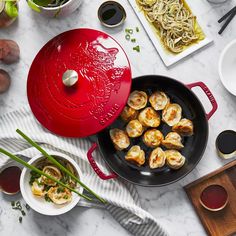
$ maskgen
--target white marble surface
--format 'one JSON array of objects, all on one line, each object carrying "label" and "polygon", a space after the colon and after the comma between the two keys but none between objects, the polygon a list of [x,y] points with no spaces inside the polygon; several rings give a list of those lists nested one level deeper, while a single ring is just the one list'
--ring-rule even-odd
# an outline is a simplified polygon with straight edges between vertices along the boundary
[{"label": "white marble surface", "polygon": [[[157,188],[146,188],[138,187],[143,207],[155,216],[171,235],[180,236],[190,235],[195,236],[205,235],[205,232],[182,188],[186,184],[221,166],[225,163],[217,157],[214,144],[215,138],[219,132],[225,129],[236,129],[236,98],[231,95],[223,88],[218,75],[218,60],[221,52],[227,43],[236,38],[236,18],[230,25],[221,37],[217,33],[220,27],[217,20],[236,3],[236,0],[220,5],[209,4],[206,0],[193,0],[189,1],[193,11],[204,24],[204,28],[214,40],[214,45],[210,46],[169,69],[165,67],[131,8],[126,0],[119,0],[125,7],[128,16],[124,26],[114,30],[103,28],[98,21],[96,14],[102,0],[84,0],[82,6],[72,15],[64,19],[46,19],[31,11],[26,5],[25,1],[20,1],[20,16],[17,22],[7,29],[0,30],[0,38],[7,38],[16,40],[19,44],[21,49],[21,59],[19,63],[9,66],[0,65],[0,67],[9,71],[12,77],[12,84],[10,90],[5,94],[0,96],[0,114],[14,110],[26,104],[26,80],[29,67],[38,50],[51,38],[62,32],[73,28],[88,27],[104,30],[117,39],[125,49],[132,64],[133,77],[148,74],[163,74],[177,79],[185,83],[200,81],[205,82],[213,92],[219,105],[219,109],[209,122],[210,129],[208,147],[201,161],[193,172],[182,180],[167,187]],[[13,236],[18,235],[30,236],[39,235],[67,235],[98,236],[111,235],[130,235],[114,221],[107,212],[97,209],[76,208],[69,213],[59,217],[46,217],[31,211],[23,220],[22,224],[18,223],[18,213],[12,210],[8,199],[0,193],[0,235],[5,236],[9,235]],[[141,53],[133,52],[131,43],[125,41],[124,27],[136,27],[137,25],[141,30],[138,37],[138,42],[141,47]],[[202,93],[198,89],[196,92],[206,106],[206,110],[210,110],[210,106]]]}]

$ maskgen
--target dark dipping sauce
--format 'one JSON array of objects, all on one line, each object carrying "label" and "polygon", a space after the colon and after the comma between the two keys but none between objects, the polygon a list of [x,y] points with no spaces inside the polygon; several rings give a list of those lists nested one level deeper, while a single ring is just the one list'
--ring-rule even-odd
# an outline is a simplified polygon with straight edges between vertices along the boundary
[{"label": "dark dipping sauce", "polygon": [[20,188],[20,180],[21,170],[19,167],[15,166],[11,166],[3,170],[0,174],[0,188],[2,188],[3,192],[10,194],[14,194],[18,192],[19,192]]},{"label": "dark dipping sauce", "polygon": [[232,130],[226,130],[219,134],[219,135],[216,141],[216,145],[219,151],[224,154],[230,154],[236,151],[236,132]]},{"label": "dark dipping sauce", "polygon": [[99,18],[105,25],[114,26],[118,25],[125,19],[126,15],[124,8],[118,3],[117,2],[109,1],[104,3],[100,6],[100,7],[98,11]]},{"label": "dark dipping sauce", "polygon": [[226,204],[228,199],[228,195],[226,190],[222,186],[218,185],[211,185],[204,189],[200,197],[202,204],[209,210],[215,210],[215,211],[223,209]]}]

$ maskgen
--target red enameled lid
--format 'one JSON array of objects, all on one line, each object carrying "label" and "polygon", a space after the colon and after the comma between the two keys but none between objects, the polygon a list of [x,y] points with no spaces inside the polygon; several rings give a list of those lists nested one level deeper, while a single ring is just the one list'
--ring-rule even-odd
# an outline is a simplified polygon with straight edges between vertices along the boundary
[{"label": "red enameled lid", "polygon": [[[29,72],[27,87],[28,100],[33,113],[40,123],[47,129],[56,134],[67,137],[84,137],[95,134],[111,124],[119,115],[124,107],[129,96],[131,85],[131,71],[128,59],[124,51],[116,41],[105,33],[96,30],[88,29],[75,29],[61,34],[49,41],[40,51],[33,62]],[[77,83],[70,87],[65,86],[62,78],[69,75],[72,70],[72,75],[77,75]]]}]

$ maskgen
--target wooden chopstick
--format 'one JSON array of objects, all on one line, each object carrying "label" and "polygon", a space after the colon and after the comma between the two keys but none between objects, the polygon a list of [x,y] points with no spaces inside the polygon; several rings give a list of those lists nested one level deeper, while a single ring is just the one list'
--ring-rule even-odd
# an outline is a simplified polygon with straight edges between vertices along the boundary
[{"label": "wooden chopstick", "polygon": [[232,20],[235,16],[236,14],[236,8],[233,12],[232,10],[231,16],[230,14],[229,16],[225,23],[222,27],[218,33],[218,34],[222,34],[224,30],[225,30],[228,25]]},{"label": "wooden chopstick", "polygon": [[236,6],[234,7],[221,18],[218,20],[218,23],[221,23],[223,21],[232,14],[234,13],[235,10],[236,12]]}]

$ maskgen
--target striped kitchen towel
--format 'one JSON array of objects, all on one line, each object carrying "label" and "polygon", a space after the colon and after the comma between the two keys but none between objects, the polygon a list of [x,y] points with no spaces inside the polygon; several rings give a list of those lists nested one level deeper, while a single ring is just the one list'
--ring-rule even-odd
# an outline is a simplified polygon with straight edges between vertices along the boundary
[{"label": "striped kitchen towel", "polygon": [[[16,154],[26,156],[30,158],[38,154],[38,151],[23,140],[15,131],[18,128],[28,135],[48,151],[55,151],[63,153],[73,158],[79,165],[83,173],[85,184],[89,186],[97,193],[107,201],[108,203],[102,206],[96,201],[92,204],[83,200],[79,202],[79,206],[95,207],[93,206],[102,207],[108,210],[113,217],[125,228],[133,235],[142,236],[163,236],[168,234],[162,228],[154,217],[144,210],[141,207],[138,194],[134,186],[122,180],[111,180],[103,181],[95,174],[88,162],[86,154],[91,145],[89,141],[85,139],[72,139],[60,137],[54,135],[37,123],[29,108],[27,107],[4,115],[0,117],[0,147],[4,148]],[[106,172],[105,164],[98,153],[93,153],[96,159],[100,168]],[[10,161],[6,156],[0,155],[0,168]]]}]

